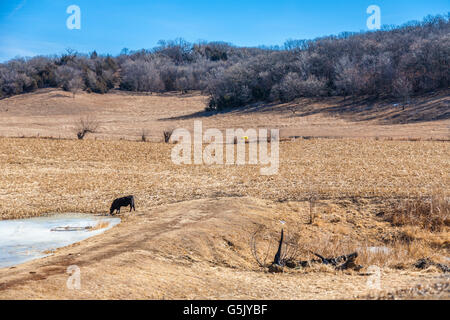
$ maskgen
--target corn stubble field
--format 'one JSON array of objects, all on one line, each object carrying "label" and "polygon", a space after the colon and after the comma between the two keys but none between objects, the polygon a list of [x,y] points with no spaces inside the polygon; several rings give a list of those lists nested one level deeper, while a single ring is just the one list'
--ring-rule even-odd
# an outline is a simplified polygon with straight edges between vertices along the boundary
[{"label": "corn stubble field", "polygon": [[[297,119],[310,128],[319,127],[318,136],[330,136],[366,125],[372,137],[293,139],[285,136],[280,144],[280,166],[277,176],[260,175],[260,166],[190,165],[174,165],[171,160],[172,143],[137,141],[135,128],[143,125],[140,121],[147,121],[152,138],[162,137],[163,128],[180,126],[191,127],[195,117],[184,119],[181,115],[199,111],[188,108],[191,104],[199,109],[203,98],[199,96],[177,97],[140,97],[112,94],[101,96],[91,95],[89,115],[96,115],[103,129],[83,140],[57,138],[69,134],[67,123],[58,129],[58,120],[70,111],[72,122],[82,111],[90,95],[84,94],[77,98],[57,97],[63,101],[60,111],[28,117],[20,108],[29,108],[34,100],[41,109],[56,110],[57,106],[50,106],[54,92],[43,91],[38,95],[15,97],[0,101],[0,106],[8,110],[9,123],[4,117],[0,130],[8,137],[0,138],[0,219],[24,218],[54,213],[77,212],[107,214],[111,201],[116,197],[135,194],[137,213],[123,211],[121,224],[102,235],[59,250],[52,256],[9,269],[0,269],[0,298],[137,298],[166,299],[189,298],[297,299],[402,298],[450,298],[448,276],[434,266],[421,271],[412,265],[419,259],[428,258],[438,263],[448,264],[450,236],[449,204],[450,176],[450,144],[444,139],[450,121],[436,121],[435,131],[423,129],[433,127],[434,122],[383,125],[372,122],[351,122],[326,115]],[[259,266],[252,251],[252,236],[260,229],[256,252],[270,263],[276,250],[277,242],[282,226],[289,244],[295,243],[295,258],[305,260],[313,259],[312,251],[330,257],[359,251],[358,263],[364,267],[361,271],[338,271],[321,265],[271,274]],[[283,109],[257,114],[227,114],[201,118],[209,127],[249,128],[252,122],[258,127],[275,128],[286,118],[285,132],[297,132],[296,121]],[[168,108],[145,110],[143,101],[121,110],[127,114],[151,113],[130,120],[129,129],[123,128],[125,139],[104,138],[118,124],[124,126],[117,113],[106,114],[104,101],[123,101],[171,99],[175,120],[168,121]],[[65,285],[67,278],[66,267],[74,264],[81,267],[83,278],[82,290],[68,290]],[[22,125],[29,134],[38,123],[49,124],[46,133],[50,138],[21,138],[17,133]],[[374,265],[381,267],[381,290],[368,288],[368,268]],[[413,135],[416,139],[391,139],[386,137],[397,129],[406,137]],[[372,247],[388,248],[377,252],[369,251]],[[430,140],[437,131],[441,141]],[[333,133],[324,131],[328,121]]]}]

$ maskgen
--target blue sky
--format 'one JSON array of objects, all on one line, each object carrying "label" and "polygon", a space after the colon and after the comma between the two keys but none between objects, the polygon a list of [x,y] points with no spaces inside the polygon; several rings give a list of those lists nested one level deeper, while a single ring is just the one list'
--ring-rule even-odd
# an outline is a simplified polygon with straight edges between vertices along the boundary
[{"label": "blue sky", "polygon": [[[380,6],[382,24],[400,24],[412,20],[420,20],[426,15],[445,14],[450,11],[450,0],[333,0],[317,0],[313,1],[295,0],[280,0],[276,1],[258,0],[131,0],[122,1],[115,0],[0,0],[0,62],[19,56],[32,56],[42,54],[59,54],[69,47],[85,53],[95,50],[100,53],[118,54],[125,47],[132,50],[154,47],[160,39],[173,39],[180,37],[192,42],[200,40],[230,42],[238,46],[282,45],[286,39],[308,39],[342,32],[367,30],[366,21],[369,16],[365,11],[370,4]],[[69,5],[78,5],[81,10],[81,30],[69,30],[66,26],[66,21],[69,16],[65,11]]]}]

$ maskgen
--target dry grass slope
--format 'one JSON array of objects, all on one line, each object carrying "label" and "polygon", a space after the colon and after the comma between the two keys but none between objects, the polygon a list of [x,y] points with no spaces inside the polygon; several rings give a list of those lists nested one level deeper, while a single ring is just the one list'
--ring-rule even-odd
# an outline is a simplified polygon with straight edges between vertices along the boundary
[{"label": "dry grass slope", "polygon": [[127,93],[116,91],[103,95],[79,93],[74,100],[70,93],[55,89],[42,89],[33,93],[25,94],[0,100],[0,136],[17,137],[33,137],[76,138],[75,129],[82,118],[94,117],[100,121],[97,134],[88,136],[87,139],[117,139],[142,140],[143,131],[148,141],[162,141],[163,131],[169,128],[185,128],[192,130],[194,120],[202,120],[204,128],[218,128],[222,130],[228,128],[280,128],[282,136],[333,137],[359,138],[364,137],[386,139],[450,139],[450,114],[448,113],[450,100],[448,91],[438,92],[427,96],[415,98],[405,110],[398,106],[398,101],[386,100],[374,101],[363,99],[353,101],[340,98],[300,99],[288,104],[257,104],[241,109],[217,114],[203,111],[208,97],[195,93],[182,95],[178,94],[152,95]]},{"label": "dry grass slope", "polygon": [[[381,280],[382,290],[390,292],[409,288],[417,284],[430,285],[444,281],[443,275],[436,270],[419,271],[412,268],[411,264],[425,253],[427,247],[415,245],[409,252],[407,244],[395,246],[383,242],[381,236],[396,232],[396,228],[365,211],[360,212],[356,203],[341,203],[347,210],[332,213],[342,218],[339,223],[326,212],[335,208],[335,203],[325,202],[320,204],[320,225],[310,225],[308,221],[309,207],[307,202],[296,202],[282,203],[246,197],[205,199],[160,206],[153,209],[125,215],[121,224],[102,235],[59,250],[52,256],[18,266],[13,269],[0,269],[0,298],[29,299],[255,299],[347,299],[381,293],[371,289],[367,284],[371,262],[382,267]],[[358,262],[366,267],[360,272],[342,272],[324,266],[288,271],[282,274],[274,275],[259,267],[253,258],[250,245],[251,234],[261,226],[266,227],[267,237],[260,239],[265,249],[273,235],[279,238],[280,220],[287,222],[284,226],[288,241],[300,230],[300,240],[303,245],[298,255],[303,259],[312,258],[304,249],[311,249],[324,255],[345,253],[356,248],[385,245],[395,252],[391,255],[364,251]],[[82,290],[67,290],[66,285],[67,277],[66,268],[71,265],[80,266],[82,274]],[[273,257],[277,245],[273,242],[268,254]],[[437,250],[430,258],[436,259],[444,252]],[[402,271],[397,265],[401,259],[405,265]]]}]

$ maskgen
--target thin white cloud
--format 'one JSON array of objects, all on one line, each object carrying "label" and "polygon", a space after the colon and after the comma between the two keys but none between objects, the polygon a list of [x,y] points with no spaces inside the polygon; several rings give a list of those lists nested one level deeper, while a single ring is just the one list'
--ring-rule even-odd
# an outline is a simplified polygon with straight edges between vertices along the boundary
[{"label": "thin white cloud", "polygon": [[9,15],[8,17],[11,17],[12,16],[17,12],[26,4],[27,0],[22,0],[13,10]]},{"label": "thin white cloud", "polygon": [[[29,40],[26,40],[9,36],[5,36],[2,40],[5,40],[0,45],[0,63],[12,59],[16,57],[32,57],[41,54],[46,54],[55,53],[58,51],[62,51],[61,46],[55,43]],[[2,35],[0,32],[0,38]]]}]

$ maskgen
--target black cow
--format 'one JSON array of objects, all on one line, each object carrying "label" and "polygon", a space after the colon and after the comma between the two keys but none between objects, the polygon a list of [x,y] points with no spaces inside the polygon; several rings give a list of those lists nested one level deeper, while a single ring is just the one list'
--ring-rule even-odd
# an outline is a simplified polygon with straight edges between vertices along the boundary
[{"label": "black cow", "polygon": [[122,207],[130,206],[130,212],[134,209],[135,212],[135,207],[134,196],[131,195],[126,197],[115,199],[112,204],[110,210],[110,212],[111,216],[116,209],[118,213],[120,213],[121,206]]}]

